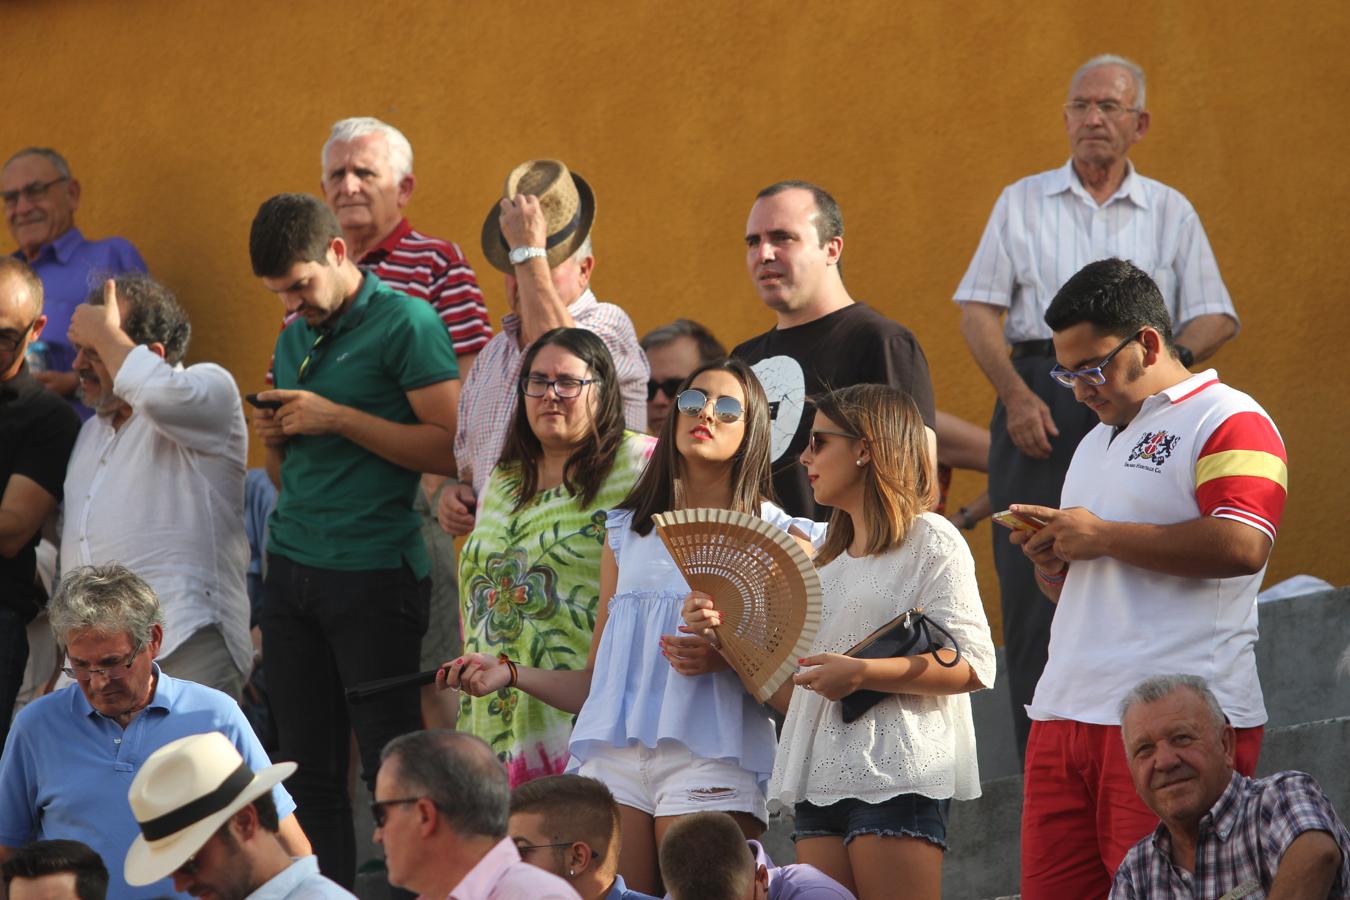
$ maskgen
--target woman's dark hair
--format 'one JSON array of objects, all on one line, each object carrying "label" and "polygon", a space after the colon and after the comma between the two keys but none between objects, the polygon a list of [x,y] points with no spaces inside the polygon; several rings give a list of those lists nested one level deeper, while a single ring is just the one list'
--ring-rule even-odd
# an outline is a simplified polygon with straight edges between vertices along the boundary
[{"label": "woman's dark hair", "polygon": [[[596,383],[587,387],[596,392],[596,406],[587,435],[569,457],[564,468],[563,485],[582,507],[588,506],[599,492],[611,470],[622,441],[625,425],[621,391],[614,362],[604,342],[591,331],[577,328],[558,328],[545,333],[528,348],[520,369],[522,383],[529,376],[534,360],[543,348],[551,345],[560,347],[584,362]],[[518,469],[519,485],[516,495],[515,511],[521,510],[533,500],[538,491],[538,466],[543,454],[542,446],[530,426],[522,391],[499,463]],[[584,389],[575,402],[585,402],[588,392]]]},{"label": "woman's dark hair", "polygon": [[[771,458],[772,436],[767,397],[758,379],[747,364],[736,358],[727,358],[708,363],[695,370],[681,385],[680,392],[686,390],[699,375],[708,371],[726,371],[741,383],[746,399],[744,415],[745,431],[740,445],[731,461],[732,510],[759,516],[761,501],[773,499]],[[616,508],[633,510],[632,528],[639,535],[648,535],[654,526],[652,515],[679,508],[678,483],[683,476],[683,467],[674,436],[684,416],[673,411],[662,427],[657,446],[644,472],[628,495]]]}]

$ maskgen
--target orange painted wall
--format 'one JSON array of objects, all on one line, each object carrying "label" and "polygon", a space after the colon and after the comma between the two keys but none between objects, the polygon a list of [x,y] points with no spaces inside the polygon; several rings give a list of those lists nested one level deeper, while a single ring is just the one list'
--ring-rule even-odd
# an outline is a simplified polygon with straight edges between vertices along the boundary
[{"label": "orange painted wall", "polygon": [[[1345,552],[1346,339],[1350,244],[1344,89],[1350,82],[1350,6],[1342,2],[1138,2],[1109,10],[1066,1],[842,2],[832,4],[645,2],[223,2],[0,0],[0,83],[6,85],[0,154],[27,144],[51,144],[66,153],[85,186],[78,222],[91,237],[117,233],[135,240],[155,273],[178,291],[194,318],[193,359],[226,363],[246,390],[256,389],[275,337],[279,306],[249,276],[247,226],[260,200],[278,191],[317,189],[319,148],[333,119],[374,114],[401,126],[415,146],[419,185],[409,214],[420,228],[461,241],[483,277],[494,321],[505,311],[500,281],[481,261],[475,237],[508,169],[525,158],[558,155],[587,177],[597,190],[597,292],[626,306],[641,332],[681,313],[705,321],[730,344],[770,325],[743,270],[741,231],[755,190],[784,176],[816,180],[833,190],[846,212],[848,281],[854,293],[914,329],[928,352],[941,407],[986,422],[993,395],[965,352],[950,299],[1001,186],[1067,158],[1059,110],[1072,69],[1096,52],[1124,52],[1149,70],[1153,130],[1133,154],[1141,170],[1184,191],[1198,208],[1244,323],[1243,333],[1215,360],[1226,380],[1254,394],[1274,416],[1290,448],[1292,489],[1269,581],[1308,571],[1339,584],[1350,583],[1350,555]],[[986,525],[973,537],[988,598],[994,598]],[[956,498],[978,491],[978,478],[960,476]]]}]

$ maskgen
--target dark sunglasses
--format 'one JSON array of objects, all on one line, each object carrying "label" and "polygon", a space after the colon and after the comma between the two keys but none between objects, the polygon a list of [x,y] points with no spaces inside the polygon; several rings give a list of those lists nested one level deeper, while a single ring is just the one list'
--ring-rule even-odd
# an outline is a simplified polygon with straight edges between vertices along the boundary
[{"label": "dark sunglasses", "polygon": [[[709,404],[709,398],[703,391],[691,388],[681,393],[676,400],[676,404],[681,414],[692,417],[700,417]],[[738,421],[745,413],[740,401],[733,397],[724,395],[716,399],[713,406],[713,415],[720,422],[729,424]]]},{"label": "dark sunglasses", "polygon": [[651,380],[647,381],[647,399],[649,402],[654,400],[658,391],[664,392],[667,397],[674,398],[680,386],[684,380],[683,378],[670,378],[661,381]]},{"label": "dark sunglasses", "polygon": [[419,801],[422,797],[410,797],[371,802],[370,807],[371,817],[376,828],[383,828],[387,820],[389,808],[393,806],[413,804]]}]

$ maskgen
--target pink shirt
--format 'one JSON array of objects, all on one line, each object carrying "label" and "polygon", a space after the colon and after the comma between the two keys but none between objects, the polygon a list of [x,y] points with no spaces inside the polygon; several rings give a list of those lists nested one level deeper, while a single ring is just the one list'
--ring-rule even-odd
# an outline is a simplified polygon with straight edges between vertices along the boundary
[{"label": "pink shirt", "polygon": [[493,847],[449,893],[447,900],[580,900],[579,895],[561,878],[522,861],[513,841],[508,836]]}]

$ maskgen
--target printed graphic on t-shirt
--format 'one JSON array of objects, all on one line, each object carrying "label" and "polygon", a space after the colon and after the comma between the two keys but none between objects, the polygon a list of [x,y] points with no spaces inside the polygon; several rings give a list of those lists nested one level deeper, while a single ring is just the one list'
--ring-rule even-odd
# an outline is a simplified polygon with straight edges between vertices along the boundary
[{"label": "printed graphic on t-shirt", "polygon": [[1127,467],[1144,469],[1155,472],[1160,471],[1163,465],[1173,453],[1181,439],[1181,435],[1171,434],[1164,430],[1144,433],[1128,455],[1126,465]]},{"label": "printed graphic on t-shirt", "polygon": [[790,356],[772,356],[754,363],[752,369],[760,381],[768,398],[772,429],[772,460],[775,464],[787,454],[800,425],[805,409],[805,376],[801,365]]}]

